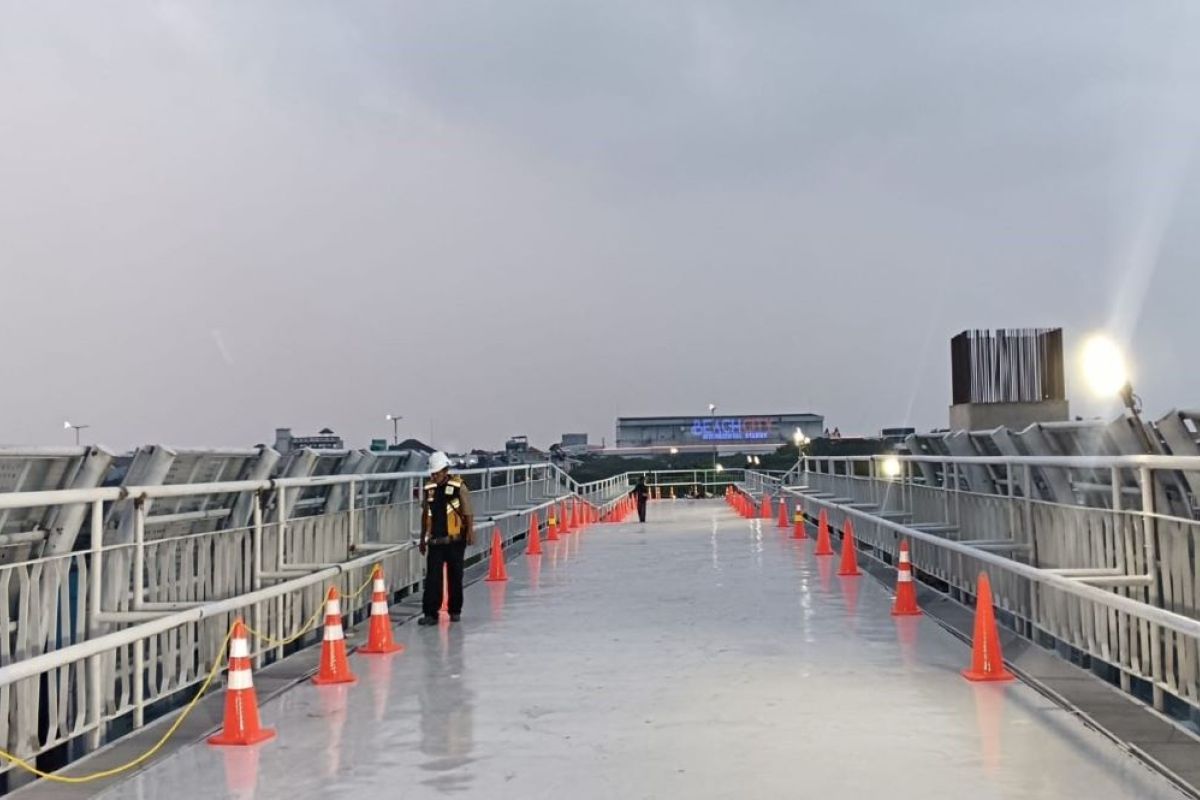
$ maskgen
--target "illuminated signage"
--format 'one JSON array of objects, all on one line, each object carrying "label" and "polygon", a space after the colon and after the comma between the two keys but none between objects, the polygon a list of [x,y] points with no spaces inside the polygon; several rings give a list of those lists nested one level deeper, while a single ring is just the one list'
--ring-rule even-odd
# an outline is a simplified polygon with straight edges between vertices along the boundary
[{"label": "illuminated signage", "polygon": [[704,441],[736,441],[763,440],[771,438],[774,426],[771,418],[759,417],[749,417],[745,418],[729,417],[709,418],[697,418],[692,421],[691,432],[692,436]]}]

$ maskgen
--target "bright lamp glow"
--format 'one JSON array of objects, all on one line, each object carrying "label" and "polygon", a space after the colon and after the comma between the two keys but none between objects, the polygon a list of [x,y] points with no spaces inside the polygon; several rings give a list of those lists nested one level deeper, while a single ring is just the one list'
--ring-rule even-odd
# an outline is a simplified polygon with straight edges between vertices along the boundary
[{"label": "bright lamp glow", "polygon": [[68,421],[64,421],[64,426],[63,424],[64,430],[69,429],[72,427],[70,422]]},{"label": "bright lamp glow", "polygon": [[723,472],[724,468],[722,464],[718,463],[716,466],[716,471],[719,472]]},{"label": "bright lamp glow", "polygon": [[670,454],[672,455],[676,455],[679,453],[679,449],[676,447],[671,447],[670,450]]},{"label": "bright lamp glow", "polygon": [[899,460],[894,457],[887,457],[882,460],[881,465],[881,469],[884,476],[890,478],[895,478],[901,473],[901,466]]},{"label": "bright lamp glow", "polygon": [[1082,354],[1083,372],[1090,389],[1096,396],[1107,397],[1117,395],[1129,380],[1124,358],[1119,347],[1109,337],[1102,335],[1094,335],[1085,343]]}]

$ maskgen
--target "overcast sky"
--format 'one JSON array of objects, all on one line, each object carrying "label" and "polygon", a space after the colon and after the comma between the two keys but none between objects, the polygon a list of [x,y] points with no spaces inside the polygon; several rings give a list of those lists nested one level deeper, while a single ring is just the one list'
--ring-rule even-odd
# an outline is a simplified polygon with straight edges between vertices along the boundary
[{"label": "overcast sky", "polygon": [[[687,2],[520,0],[485,2],[0,2],[0,443],[67,444],[64,417],[95,426],[84,434],[116,448],[151,442],[212,446],[271,442],[276,425],[307,432],[329,425],[356,446],[391,431],[385,413],[403,413],[403,431],[453,450],[525,433],[542,445],[571,430],[610,439],[616,414],[703,413],[711,401],[727,412],[817,411],[847,434],[907,423],[923,428],[947,424],[950,336],[966,327],[1064,326],[1071,349],[1092,329],[1111,328],[1129,349],[1149,412],[1200,405],[1200,176],[1194,158],[1200,123],[1200,2],[1082,2]],[[1113,412],[1088,400],[1068,363],[1074,412]]]}]

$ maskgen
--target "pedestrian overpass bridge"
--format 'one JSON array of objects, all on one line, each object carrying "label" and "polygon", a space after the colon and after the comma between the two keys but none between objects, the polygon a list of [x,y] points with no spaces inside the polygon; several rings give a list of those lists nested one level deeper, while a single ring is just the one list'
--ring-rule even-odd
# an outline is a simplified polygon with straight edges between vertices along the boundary
[{"label": "pedestrian overpass bridge", "polygon": [[[1199,563],[1193,482],[1200,477],[1200,458],[1180,455],[1030,453],[1016,434],[1012,452],[994,452],[978,434],[944,453],[925,440],[908,457],[804,459],[787,473],[676,471],[649,476],[665,497],[685,486],[736,492],[773,508],[770,518],[743,518],[719,500],[656,500],[645,525],[619,519],[632,476],[581,485],[549,463],[465,472],[479,518],[474,573],[481,579],[494,534],[507,558],[508,581],[471,583],[462,623],[417,629],[422,563],[414,547],[421,473],[403,458],[312,454],[288,467],[264,451],[184,451],[160,447],[114,478],[108,456],[95,448],[0,452],[0,587],[7,602],[0,639],[0,780],[12,798],[299,798],[372,796],[775,797],[815,794],[837,797],[1186,797],[1200,788]],[[252,629],[247,652],[263,720],[277,737],[253,747],[213,747],[204,740],[223,724],[225,695],[242,684],[225,670],[235,618]],[[1011,684],[965,681],[980,574],[989,577]],[[355,685],[313,686],[329,587],[338,588]],[[835,559],[816,555],[814,538],[795,539],[794,512],[809,526],[824,515],[840,551],[850,526],[865,576],[840,577]],[[383,657],[352,652],[366,637],[377,566],[401,652]],[[889,614],[900,542],[910,545],[923,616]],[[600,521],[543,542],[569,503],[590,509]],[[544,552],[526,556],[534,530]]]}]

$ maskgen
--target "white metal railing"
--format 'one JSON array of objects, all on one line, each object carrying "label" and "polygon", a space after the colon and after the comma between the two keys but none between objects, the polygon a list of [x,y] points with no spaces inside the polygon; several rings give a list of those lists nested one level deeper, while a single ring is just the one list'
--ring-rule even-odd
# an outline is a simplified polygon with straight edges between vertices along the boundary
[{"label": "white metal railing", "polygon": [[[1159,456],[966,458],[911,456],[808,458],[776,488],[770,478],[747,475],[747,489],[792,495],[811,518],[824,510],[835,529],[853,518],[857,541],[894,561],[900,537],[911,539],[914,566],[927,578],[973,596],[979,571],[988,568],[997,602],[1025,636],[1064,643],[1115,668],[1126,691],[1138,680],[1150,687],[1155,707],[1163,709],[1169,695],[1192,709],[1200,709],[1200,557],[1200,520],[1157,512],[1166,491],[1177,491],[1179,474],[1200,473],[1200,458]],[[1113,476],[1103,507],[1097,507],[1091,487],[1078,488],[1075,504],[1039,500],[1035,482],[1040,469]],[[1000,477],[995,494],[964,490],[963,475],[974,468]],[[1136,475],[1135,492],[1130,492],[1126,475]]]},{"label": "white metal railing", "polygon": [[[412,589],[423,579],[423,562],[413,546],[419,523],[420,492],[426,473],[394,473],[118,488],[104,488],[0,494],[0,510],[75,506],[83,509],[90,526],[89,549],[0,566],[0,719],[6,720],[0,748],[29,760],[69,745],[73,756],[100,746],[118,719],[136,729],[144,724],[151,705],[170,706],[186,698],[211,671],[233,617],[242,615],[267,643],[253,653],[260,667],[312,642],[316,632],[284,646],[319,611],[328,583],[341,585],[349,626],[364,619],[370,596],[352,596],[377,563],[383,566],[390,594]],[[528,531],[530,513],[538,513],[543,525],[549,508],[574,495],[606,512],[629,490],[624,476],[582,486],[551,464],[534,464],[459,472],[470,484],[478,534],[468,559],[489,548],[493,525],[506,543]],[[251,523],[248,527],[157,538],[147,534],[147,508],[154,499],[207,497],[247,492],[252,498]],[[337,487],[345,492],[344,510],[294,519],[288,510],[294,500],[315,487]],[[106,542],[106,507],[119,502],[133,503],[132,541]],[[8,778],[13,765],[0,760],[0,784]]]}]

